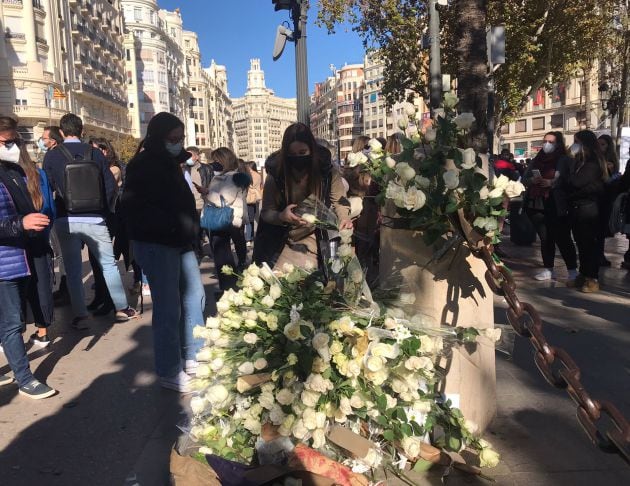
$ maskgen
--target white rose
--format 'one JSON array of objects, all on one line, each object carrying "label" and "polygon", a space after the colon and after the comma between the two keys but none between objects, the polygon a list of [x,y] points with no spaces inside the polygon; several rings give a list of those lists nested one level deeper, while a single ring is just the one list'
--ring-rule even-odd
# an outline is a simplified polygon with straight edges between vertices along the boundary
[{"label": "white rose", "polygon": [[310,224],[315,224],[317,220],[316,216],[312,214],[308,213],[304,213],[301,217],[303,220]]},{"label": "white rose", "polygon": [[216,372],[220,371],[223,367],[224,363],[223,359],[219,358],[216,358],[211,361],[210,366],[212,370],[212,371]]},{"label": "white rose", "polygon": [[466,113],[462,113],[456,116],[453,121],[459,129],[470,129],[475,120],[475,116],[471,113],[467,112]]},{"label": "white rose", "polygon": [[206,362],[204,361],[209,361],[212,357],[212,351],[211,349],[207,347],[202,347],[196,355],[196,360],[199,361]]},{"label": "white rose", "polygon": [[383,148],[382,144],[376,139],[371,139],[368,143],[369,146],[371,151],[376,152],[380,152],[384,149]]},{"label": "white rose", "polygon": [[199,396],[193,396],[191,399],[190,403],[191,409],[194,415],[197,415],[203,412],[205,408],[206,400],[203,398]]},{"label": "white rose", "polygon": [[254,363],[254,366],[256,370],[260,370],[265,369],[268,365],[268,363],[266,359],[262,358],[258,358]]},{"label": "white rose", "polygon": [[259,292],[263,289],[264,285],[264,281],[261,278],[257,277],[252,277],[250,280],[250,285],[253,290],[257,292]]},{"label": "white rose", "polygon": [[419,131],[416,125],[410,125],[407,129],[407,133],[409,137],[414,137],[418,135]]},{"label": "white rose", "polygon": [[365,164],[368,160],[367,156],[361,152],[356,152],[358,153],[352,153],[348,154],[347,159],[347,165],[352,168]]},{"label": "white rose", "polygon": [[323,348],[327,348],[329,343],[330,339],[329,335],[325,333],[318,333],[313,336],[311,343],[314,349],[318,350],[319,349]]},{"label": "white rose", "polygon": [[476,155],[474,149],[470,148],[464,149],[466,150],[459,149],[462,154],[462,169],[472,169],[476,168]]},{"label": "white rose", "polygon": [[283,334],[291,341],[295,341],[299,339],[305,338],[302,336],[299,324],[295,323],[288,323],[284,328]]},{"label": "white rose", "polygon": [[500,458],[499,454],[493,450],[489,448],[485,448],[479,453],[480,465],[483,468],[492,468],[497,466],[499,462]]},{"label": "white rose", "polygon": [[427,128],[424,135],[425,141],[430,142],[428,143],[435,141],[437,136],[437,130],[434,128],[431,127]]},{"label": "white rose", "polygon": [[279,285],[275,284],[271,286],[269,290],[269,295],[275,300],[279,299],[282,294],[282,291]]},{"label": "white rose", "polygon": [[339,406],[339,410],[345,415],[351,415],[354,413],[353,412],[350,401],[347,397],[343,397],[340,399]]},{"label": "white rose", "polygon": [[444,94],[443,101],[443,106],[448,109],[451,109],[455,107],[459,101],[457,97],[453,92],[449,91],[448,92]]},{"label": "white rose", "polygon": [[310,390],[303,390],[300,397],[303,404],[308,407],[314,408],[317,404],[321,395],[320,393]]},{"label": "white rose", "polygon": [[295,421],[293,425],[292,426],[292,435],[299,440],[303,440],[309,432],[302,419],[298,419],[300,420]]},{"label": "white rose", "polygon": [[386,362],[386,361],[383,357],[377,356],[371,356],[367,359],[366,363],[366,367],[369,371],[373,372],[377,372],[382,369]]},{"label": "white rose", "polygon": [[333,354],[338,354],[342,352],[343,350],[343,345],[340,341],[334,340],[330,347],[330,352]]},{"label": "white rose", "polygon": [[408,127],[409,123],[407,117],[402,117],[400,118],[399,118],[397,123],[398,127],[402,130],[404,130]]},{"label": "white rose", "polygon": [[273,393],[269,392],[264,392],[260,394],[258,398],[258,402],[264,409],[271,410],[275,404],[275,399]]},{"label": "white rose", "polygon": [[209,387],[207,392],[206,397],[211,404],[215,406],[219,406],[223,404],[227,400],[229,393],[227,389],[222,385],[216,385]]},{"label": "white rose", "polygon": [[399,202],[403,202],[404,206],[404,200],[406,193],[405,189],[400,185],[393,181],[389,181],[386,190],[386,198],[395,202],[393,203]]},{"label": "white rose", "polygon": [[395,168],[395,171],[399,176],[403,182],[411,181],[416,175],[415,171],[409,164],[405,162],[398,163]]},{"label": "white rose", "polygon": [[310,430],[314,430],[317,428],[318,422],[317,412],[312,408],[307,408],[302,415],[302,420],[306,428]]},{"label": "white rose", "polygon": [[442,176],[444,181],[447,188],[451,190],[456,189],[459,185],[459,174],[456,170],[452,169],[445,172]]},{"label": "white rose", "polygon": [[427,189],[430,187],[431,181],[427,178],[419,175],[414,178],[414,183],[422,189]]},{"label": "white rose", "polygon": [[346,373],[349,378],[357,378],[361,373],[361,365],[359,361],[355,360],[351,360],[347,362],[347,368]]},{"label": "white rose", "polygon": [[407,190],[404,197],[403,206],[406,209],[415,211],[421,209],[426,203],[426,197],[425,193],[414,186],[410,186]]},{"label": "white rose", "polygon": [[320,374],[311,373],[304,384],[306,389],[307,389],[321,393],[325,393],[333,389],[334,386],[330,380],[326,379]]},{"label": "white rose", "polygon": [[353,409],[359,409],[364,407],[365,406],[365,402],[363,400],[359,395],[355,393],[350,399],[350,404]]},{"label": "white rose", "polygon": [[298,361],[298,360],[297,356],[293,353],[290,353],[287,358],[287,363],[291,366],[295,365]]},{"label": "white rose", "polygon": [[389,374],[387,368],[384,368],[376,372],[367,371],[366,374],[367,379],[375,385],[378,386],[382,385],[389,377]]},{"label": "white rose", "polygon": [[361,461],[371,468],[378,468],[381,463],[383,458],[381,454],[374,448],[370,448],[367,454]]},{"label": "white rose", "polygon": [[422,442],[421,438],[415,437],[406,437],[401,440],[401,445],[406,456],[410,459],[415,459],[419,457],[421,452]]},{"label": "white rose", "polygon": [[287,437],[291,435],[292,431],[292,427],[294,423],[296,418],[294,414],[290,414],[288,415],[287,415],[282,423],[278,429],[279,434],[285,437]]},{"label": "white rose", "polygon": [[519,196],[525,191],[525,187],[524,186],[521,182],[515,181],[510,181],[508,185],[505,190],[506,195],[510,198],[514,198]]},{"label": "white rose", "polygon": [[252,417],[248,417],[243,423],[243,427],[250,431],[252,434],[256,435],[260,434],[261,430],[261,422]]},{"label": "white rose", "polygon": [[249,375],[254,373],[254,364],[248,361],[243,363],[238,367],[239,374],[243,375]]},{"label": "white rose", "polygon": [[432,402],[431,402],[427,400],[418,400],[413,402],[412,409],[420,413],[429,413],[431,410],[432,406]]},{"label": "white rose", "polygon": [[326,438],[325,433],[323,429],[316,429],[312,434],[313,441],[312,444],[312,448],[315,449],[319,449],[323,447],[326,443]]},{"label": "white rose", "polygon": [[392,409],[395,408],[398,402],[397,399],[392,396],[388,394],[385,394],[385,395],[387,402],[387,407],[388,409]]},{"label": "white rose", "polygon": [[391,383],[391,387],[394,392],[399,395],[408,391],[408,387],[406,382],[398,378],[394,378]]},{"label": "white rose", "polygon": [[491,199],[496,198],[500,198],[503,196],[504,190],[503,188],[497,187],[498,188],[493,188],[489,193],[488,197]]},{"label": "white rose", "polygon": [[334,416],[335,423],[336,422],[340,423],[344,423],[347,421],[347,417],[340,409],[336,409]]},{"label": "white rose", "polygon": [[289,405],[294,402],[295,397],[293,393],[289,390],[285,388],[282,389],[276,393],[276,401],[282,405]]},{"label": "white rose", "polygon": [[479,195],[481,200],[485,200],[488,199],[489,195],[489,191],[490,192],[487,186],[483,186],[479,192]]},{"label": "white rose", "polygon": [[488,328],[483,330],[484,335],[489,339],[494,342],[498,342],[500,340],[501,336],[501,329],[499,328]]},{"label": "white rose", "polygon": [[353,252],[351,246],[347,244],[341,244],[338,250],[338,255],[342,258],[344,258],[352,256]]},{"label": "white rose", "polygon": [[244,342],[248,344],[254,344],[258,341],[258,337],[256,334],[252,333],[246,333],[243,337]]},{"label": "white rose", "polygon": [[264,264],[263,265],[260,270],[260,275],[267,283],[274,281],[275,279],[273,272],[268,265]]},{"label": "white rose", "polygon": [[208,328],[215,329],[219,328],[220,320],[219,318],[215,317],[208,317],[206,321],[206,327]]},{"label": "white rose", "polygon": [[268,326],[269,330],[273,331],[277,330],[278,326],[278,317],[274,314],[270,314],[266,316],[267,328]]},{"label": "white rose", "polygon": [[275,302],[275,301],[270,295],[266,295],[261,301],[261,303],[265,306],[269,308],[271,308],[274,306]]},{"label": "white rose", "polygon": [[391,157],[389,156],[385,158],[385,163],[388,168],[393,169],[396,165],[396,161]]},{"label": "white rose", "polygon": [[506,189],[510,181],[508,177],[504,175],[500,175],[499,177],[494,179],[493,186],[493,187],[497,188]]}]

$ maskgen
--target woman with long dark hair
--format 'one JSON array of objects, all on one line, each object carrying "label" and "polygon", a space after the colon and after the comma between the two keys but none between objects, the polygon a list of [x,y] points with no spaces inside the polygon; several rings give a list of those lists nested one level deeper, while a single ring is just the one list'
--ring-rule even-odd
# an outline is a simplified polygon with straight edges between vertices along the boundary
[{"label": "woman with long dark hair", "polygon": [[569,149],[574,158],[574,162],[571,166],[568,181],[568,194],[573,233],[578,247],[580,267],[578,276],[567,284],[578,288],[583,292],[588,293],[599,291],[598,275],[599,271],[598,232],[600,212],[599,207],[599,201],[604,189],[604,184],[608,180],[606,163],[600,152],[596,136],[592,131],[582,130],[574,135],[574,143]]},{"label": "woman with long dark hair", "polygon": [[135,257],[147,277],[151,290],[153,309],[152,321],[156,370],[161,386],[181,392],[189,391],[190,379],[186,373],[193,373],[196,369],[196,354],[202,345],[202,340],[193,338],[193,327],[204,324],[205,295],[195,251],[199,230],[199,219],[194,198],[180,168],[180,164],[191,156],[183,149],[184,125],[175,115],[163,112],[156,115],[150,120],[142,147],[127,166],[125,186],[121,199],[121,209]]},{"label": "woman with long dark hair", "polygon": [[536,156],[528,166],[523,176],[523,181],[527,188],[525,203],[526,212],[533,224],[540,239],[543,268],[535,277],[536,280],[543,281],[555,278],[554,265],[557,245],[567,267],[569,280],[573,280],[577,275],[577,257],[575,247],[571,235],[570,221],[568,215],[569,211],[565,183],[571,162],[566,153],[564,137],[560,132],[553,131],[545,134],[542,148]]},{"label": "woman with long dark hair", "polygon": [[31,268],[31,275],[27,292],[27,300],[33,314],[34,321],[37,331],[31,335],[30,340],[37,347],[47,347],[50,343],[48,329],[53,322],[54,316],[53,283],[53,252],[50,242],[50,229],[55,217],[55,206],[51,188],[45,171],[39,169],[29,155],[24,144],[21,144],[20,151],[19,165],[25,173],[27,188],[35,209],[49,218],[50,224],[46,230],[37,234],[36,238],[30,238],[29,264]]},{"label": "woman with long dark hair", "polygon": [[299,266],[323,264],[323,245],[327,244],[326,235],[294,213],[299,204],[309,198],[334,210],[342,228],[352,228],[352,223],[349,217],[350,210],[340,173],[332,164],[330,151],[317,145],[311,131],[305,124],[296,123],[289,126],[285,131],[280,151],[270,157],[266,164],[267,176],[264,186],[260,225],[256,235],[254,250],[254,261],[258,263],[267,262],[272,266],[287,263]]}]

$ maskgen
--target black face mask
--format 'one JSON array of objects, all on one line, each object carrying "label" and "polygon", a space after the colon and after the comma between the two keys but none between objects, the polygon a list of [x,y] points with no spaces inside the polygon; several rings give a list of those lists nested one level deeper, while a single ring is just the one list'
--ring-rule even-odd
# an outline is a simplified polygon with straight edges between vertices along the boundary
[{"label": "black face mask", "polygon": [[300,155],[298,156],[288,156],[287,158],[288,166],[294,170],[298,172],[303,172],[311,166],[312,162],[312,155]]},{"label": "black face mask", "polygon": [[216,162],[213,162],[211,165],[214,172],[221,172],[223,171],[223,167],[220,163]]}]

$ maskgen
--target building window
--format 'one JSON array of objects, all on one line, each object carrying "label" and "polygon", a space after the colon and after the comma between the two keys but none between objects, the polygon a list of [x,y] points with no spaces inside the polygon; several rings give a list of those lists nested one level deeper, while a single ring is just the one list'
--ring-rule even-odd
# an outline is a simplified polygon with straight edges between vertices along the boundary
[{"label": "building window", "polygon": [[508,124],[501,126],[500,133],[503,134],[509,134],[510,132],[510,125]]},{"label": "building window", "polygon": [[544,130],[545,128],[545,118],[543,117],[535,117],[537,118],[532,118],[532,129],[535,130]]},{"label": "building window", "polygon": [[518,133],[527,131],[527,120],[525,119],[521,119],[523,120],[517,120],[515,124],[515,131]]},{"label": "building window", "polygon": [[134,20],[137,21],[141,21],[142,19],[142,9],[138,7],[135,7],[134,10]]},{"label": "building window", "polygon": [[27,105],[28,91],[28,89],[24,88],[16,88],[15,93],[15,105]]},{"label": "building window", "polygon": [[555,128],[564,129],[564,114],[552,114],[551,117],[550,124],[551,128]]},{"label": "building window", "polygon": [[126,49],[126,59],[127,61],[131,61],[130,49]]}]

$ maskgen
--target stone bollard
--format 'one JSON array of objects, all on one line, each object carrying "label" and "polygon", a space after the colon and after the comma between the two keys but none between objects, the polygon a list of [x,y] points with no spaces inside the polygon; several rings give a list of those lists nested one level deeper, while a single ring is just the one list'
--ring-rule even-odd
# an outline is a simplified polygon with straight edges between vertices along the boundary
[{"label": "stone bollard", "polygon": [[[414,306],[420,312],[430,317],[440,326],[473,326],[480,329],[492,328],[494,324],[493,296],[484,279],[485,263],[473,256],[464,245],[448,251],[438,263],[430,263],[435,249],[426,246],[419,232],[381,227],[380,280],[382,288],[394,288],[402,285],[406,292],[414,292],[416,299]],[[479,426],[479,432],[483,432],[496,413],[496,380],[494,347],[487,339],[480,343],[455,348],[451,358],[446,360],[447,377],[441,389],[463,413],[465,417]]]}]

